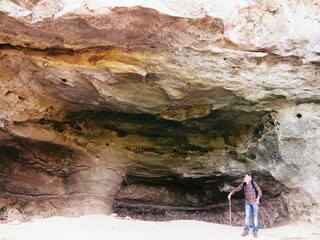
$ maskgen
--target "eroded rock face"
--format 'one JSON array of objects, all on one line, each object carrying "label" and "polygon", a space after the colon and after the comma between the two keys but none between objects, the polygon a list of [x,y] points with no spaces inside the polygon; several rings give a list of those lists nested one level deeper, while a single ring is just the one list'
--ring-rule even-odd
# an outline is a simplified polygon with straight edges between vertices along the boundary
[{"label": "eroded rock face", "polygon": [[[218,1],[214,3],[201,1],[191,7],[187,2],[178,2],[186,7],[182,9],[168,0],[155,7],[150,0],[146,6],[137,6],[132,2],[127,6],[116,7],[111,4],[86,1],[72,5],[66,1],[3,1],[0,5],[0,105],[0,209],[1,219],[26,218],[34,216],[66,215],[71,216],[90,213],[117,213],[145,219],[167,219],[190,218],[224,223],[228,223],[228,210],[227,193],[241,182],[244,173],[251,171],[264,193],[261,208],[261,226],[266,227],[282,224],[299,218],[319,222],[320,138],[319,75],[320,9],[318,2],[304,0],[279,4],[272,1],[262,4],[258,1],[243,3],[235,1],[226,5]],[[233,225],[243,225],[243,201],[240,194],[233,200]]]}]

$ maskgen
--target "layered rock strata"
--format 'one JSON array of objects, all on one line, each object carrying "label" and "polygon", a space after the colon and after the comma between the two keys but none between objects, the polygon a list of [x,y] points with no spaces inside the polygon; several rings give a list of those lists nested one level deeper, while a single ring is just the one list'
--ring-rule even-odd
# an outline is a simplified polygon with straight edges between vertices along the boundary
[{"label": "layered rock strata", "polygon": [[[320,28],[319,3],[310,0],[261,3],[257,1],[228,3],[201,1],[191,6],[188,1],[171,2],[163,0],[159,6],[154,0],[137,7],[133,1],[120,6],[92,1],[81,1],[72,5],[66,1],[44,1],[1,1],[0,6],[0,190],[0,215],[3,220],[26,219],[36,216],[66,215],[71,216],[94,213],[108,214],[115,211],[123,215],[129,214],[138,218],[157,220],[187,218],[228,223],[228,208],[227,193],[240,183],[244,173],[251,171],[264,193],[261,208],[261,226],[266,227],[283,224],[298,219],[306,219],[319,224],[320,136],[320,69]],[[243,221],[243,201],[240,194],[233,200],[233,224],[241,225]]]}]

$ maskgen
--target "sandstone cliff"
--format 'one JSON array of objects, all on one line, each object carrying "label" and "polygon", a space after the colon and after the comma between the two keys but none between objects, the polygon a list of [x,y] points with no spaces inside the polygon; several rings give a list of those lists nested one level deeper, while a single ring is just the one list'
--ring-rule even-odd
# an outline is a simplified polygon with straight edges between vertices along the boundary
[{"label": "sandstone cliff", "polygon": [[[196,1],[123,1],[108,4],[100,1],[35,0],[5,0],[0,2],[0,203],[2,218],[61,215],[73,215],[116,212],[146,219],[166,219],[189,218],[227,223],[227,193],[240,182],[245,172],[251,171],[264,193],[261,209],[262,226],[278,225],[300,218],[319,223],[320,180],[320,4],[315,0],[267,1]],[[234,224],[243,224],[243,203],[240,195],[234,202]]]}]

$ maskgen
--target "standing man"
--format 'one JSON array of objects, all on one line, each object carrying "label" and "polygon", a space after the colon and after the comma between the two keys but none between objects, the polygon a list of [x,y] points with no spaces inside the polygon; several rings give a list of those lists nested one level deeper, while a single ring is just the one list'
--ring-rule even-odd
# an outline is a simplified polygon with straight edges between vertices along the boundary
[{"label": "standing man", "polygon": [[236,188],[232,191],[230,193],[228,196],[229,202],[231,198],[231,195],[243,189],[244,190],[245,198],[245,226],[244,231],[241,236],[245,236],[249,234],[250,221],[251,213],[253,213],[253,219],[254,217],[253,226],[253,233],[254,237],[258,237],[258,230],[259,224],[258,226],[259,210],[259,200],[262,195],[262,192],[258,184],[253,181],[250,173],[247,173],[244,177],[244,181]]}]

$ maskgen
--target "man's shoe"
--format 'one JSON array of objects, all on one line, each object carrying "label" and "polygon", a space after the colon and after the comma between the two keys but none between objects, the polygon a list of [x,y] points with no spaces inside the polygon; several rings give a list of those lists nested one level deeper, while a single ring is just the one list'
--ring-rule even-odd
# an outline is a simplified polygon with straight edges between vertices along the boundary
[{"label": "man's shoe", "polygon": [[255,233],[252,235],[256,238],[259,236],[257,235],[259,234]]},{"label": "man's shoe", "polygon": [[248,233],[246,232],[244,232],[240,235],[243,237],[248,235]]}]

